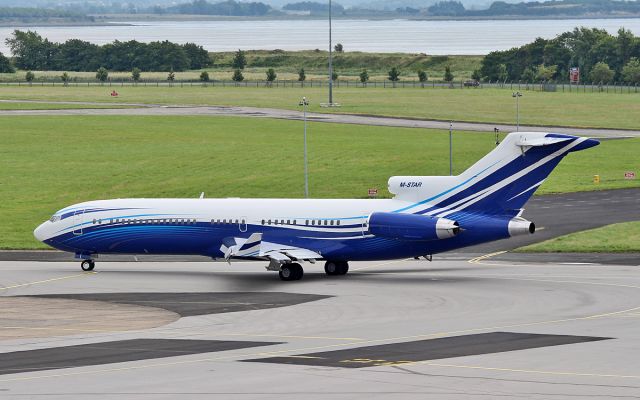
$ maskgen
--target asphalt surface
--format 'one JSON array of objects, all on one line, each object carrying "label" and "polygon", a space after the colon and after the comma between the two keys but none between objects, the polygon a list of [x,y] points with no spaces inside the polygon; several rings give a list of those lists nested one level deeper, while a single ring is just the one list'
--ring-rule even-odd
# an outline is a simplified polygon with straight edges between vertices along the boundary
[{"label": "asphalt surface", "polygon": [[[299,111],[267,108],[224,106],[189,106],[128,103],[70,102],[29,101],[29,103],[70,104],[93,106],[101,106],[110,105],[128,107],[132,108],[119,108],[38,110],[0,110],[0,116],[67,115],[146,115],[157,116],[178,115],[231,116],[303,120],[303,113]],[[307,113],[308,120],[318,122],[401,127],[431,129],[449,129],[449,121],[421,119],[397,118],[375,116],[328,113]],[[602,129],[546,126],[534,126],[520,125],[519,130],[526,131],[536,131],[574,134],[583,136],[607,138],[640,137],[640,130]],[[493,132],[496,127],[502,132],[510,132],[518,130],[516,125],[504,124],[461,122],[454,122],[453,129],[461,131]],[[0,102],[18,102],[9,100],[0,100]]]},{"label": "asphalt surface", "polygon": [[[404,261],[351,264],[351,273],[342,277],[326,277],[320,265],[307,265],[303,281],[281,283],[276,273],[265,271],[263,263],[186,263],[124,262],[98,263],[95,273],[81,273],[76,262],[0,262],[0,329],[26,335],[0,341],[0,397],[7,398],[88,399],[361,399],[466,399],[527,398],[531,399],[638,398],[640,389],[640,270],[633,266],[511,263],[486,258],[482,260]],[[146,309],[167,306],[157,301],[150,307],[140,307],[140,294],[144,293],[157,300],[164,294],[168,303],[189,303],[204,299],[204,303],[278,303],[280,307],[220,312],[220,304],[210,304],[212,314],[203,313],[202,304],[195,315],[182,317],[156,327],[113,330],[108,316],[95,314],[91,331],[50,330],[38,322],[58,317],[62,321],[75,309],[91,310],[96,304],[131,308],[130,320]],[[24,316],[19,325],[14,316],[22,310],[7,308],[3,302],[40,295],[65,299],[34,297],[41,301],[71,301],[65,309],[43,306],[40,312]],[[287,295],[307,301],[284,304]],[[34,329],[41,333],[37,338],[27,336]],[[236,293],[232,302],[225,293]]]}]

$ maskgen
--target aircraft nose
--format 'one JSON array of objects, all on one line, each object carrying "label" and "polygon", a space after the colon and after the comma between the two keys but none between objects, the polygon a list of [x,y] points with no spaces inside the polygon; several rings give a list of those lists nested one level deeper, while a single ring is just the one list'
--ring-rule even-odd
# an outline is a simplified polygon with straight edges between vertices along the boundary
[{"label": "aircraft nose", "polygon": [[48,221],[41,224],[35,229],[33,233],[35,238],[39,241],[42,242],[47,239],[46,234],[46,225],[50,223],[49,221]]}]

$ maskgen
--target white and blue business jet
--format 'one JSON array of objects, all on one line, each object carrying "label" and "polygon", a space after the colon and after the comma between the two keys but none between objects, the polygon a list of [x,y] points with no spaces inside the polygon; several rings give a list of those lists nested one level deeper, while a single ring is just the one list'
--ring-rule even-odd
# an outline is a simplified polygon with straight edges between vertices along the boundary
[{"label": "white and blue business jet", "polygon": [[348,261],[393,259],[424,256],[430,259],[433,254],[521,234],[532,234],[536,225],[521,217],[523,206],[563,157],[569,153],[598,145],[599,141],[581,137],[539,132],[510,133],[495,149],[458,176],[398,176],[389,178],[388,187],[393,199],[203,199],[122,199],[93,201],[72,205],[57,212],[33,232],[37,239],[57,249],[75,253],[84,271],[93,270],[98,253],[202,255],[224,260],[247,259],[269,261],[268,270],[277,271],[282,280],[299,280],[303,275],[302,262],[325,261],[324,269],[327,275],[343,275],[348,273]]}]

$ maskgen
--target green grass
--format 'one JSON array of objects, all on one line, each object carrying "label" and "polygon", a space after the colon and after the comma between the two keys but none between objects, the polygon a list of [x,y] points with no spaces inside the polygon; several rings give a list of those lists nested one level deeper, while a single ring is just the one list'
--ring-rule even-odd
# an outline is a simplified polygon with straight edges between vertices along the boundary
[{"label": "green grass", "polygon": [[[343,105],[339,108],[331,109],[321,108],[320,103],[327,101],[327,88],[299,88],[214,87],[119,87],[43,87],[35,85],[31,87],[0,86],[0,99],[68,101],[129,102],[168,104],[221,105],[267,107],[289,109],[299,109],[298,102],[304,95],[311,100],[310,111],[382,115],[397,117],[497,123],[515,123],[515,105],[509,89],[478,89],[386,88],[335,88],[333,99]],[[636,129],[640,128],[640,94],[536,92],[525,91],[520,101],[520,120],[522,124],[561,126]],[[114,99],[109,94],[113,88],[117,89],[120,96]]]},{"label": "green grass", "polygon": [[[344,53],[334,53],[333,65],[341,80],[358,81],[360,72],[366,68],[372,80],[386,80],[391,67],[400,69],[402,79],[417,80],[417,70],[424,70],[430,79],[442,80],[446,66],[449,65],[456,79],[469,79],[474,70],[479,69],[483,56],[429,56],[422,54],[398,53],[377,53],[348,52]],[[246,80],[265,79],[265,73],[268,68],[274,68],[278,75],[278,79],[297,80],[299,68],[304,68],[308,80],[327,80],[328,51],[316,51],[249,50],[245,52],[248,64],[243,72]],[[214,65],[203,70],[208,71],[211,79],[230,80],[233,74],[232,62],[235,52],[210,53],[214,61]],[[60,81],[63,71],[34,71],[36,82],[41,79]],[[176,80],[198,80],[201,71],[185,71],[175,73]],[[13,74],[5,73],[0,75],[0,81],[25,81],[25,71],[19,71]],[[95,72],[77,72],[69,71],[69,76],[80,81],[95,80]],[[163,81],[167,79],[168,72],[142,72],[142,78],[148,80],[158,80]],[[109,73],[111,79],[131,79],[131,71]]]},{"label": "green grass", "polygon": [[14,102],[8,103],[0,102],[0,110],[48,110],[79,109],[83,109],[126,108],[130,108],[126,106],[112,105],[107,104],[103,105],[71,104],[42,103],[20,102]]},{"label": "green grass", "polygon": [[[124,197],[197,197],[202,190],[210,197],[301,197],[303,192],[302,122],[234,117],[194,117],[39,116],[30,118],[0,117],[0,222],[0,248],[44,248],[32,236],[32,230],[55,211],[68,205],[86,200]],[[386,190],[387,179],[394,175],[448,175],[448,133],[444,131],[318,123],[309,123],[310,191],[312,198],[366,198],[368,188],[379,188],[381,197],[390,197]],[[637,166],[640,139],[606,141],[596,149],[569,155],[541,188],[542,192],[594,189],[592,175],[599,172],[604,180],[597,188],[636,187],[639,182],[622,180],[623,171]],[[493,134],[457,132],[454,137],[454,173],[459,173],[493,148]]]},{"label": "green grass", "polygon": [[640,252],[640,221],[629,222],[610,225],[599,228],[571,234],[520,248],[515,251],[519,252],[594,252],[598,253],[611,252]]}]

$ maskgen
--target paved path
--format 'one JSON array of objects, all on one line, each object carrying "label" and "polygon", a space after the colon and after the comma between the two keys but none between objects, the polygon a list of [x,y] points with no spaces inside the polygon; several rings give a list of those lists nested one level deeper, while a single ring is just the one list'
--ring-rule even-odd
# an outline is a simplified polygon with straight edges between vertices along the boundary
[{"label": "paved path", "polygon": [[[28,101],[28,103],[99,106],[111,105],[131,108],[69,109],[23,110],[0,110],[0,116],[51,115],[156,115],[200,115],[257,117],[296,120],[302,120],[303,116],[301,111],[266,108],[226,106],[187,106],[129,103],[69,102]],[[309,121],[335,123],[432,129],[449,129],[449,121],[415,119],[346,114],[306,113]],[[609,138],[640,137],[640,130],[603,129],[520,125],[520,131],[550,131],[558,133],[576,134],[583,136]],[[516,126],[507,124],[476,123],[470,122],[454,122],[453,128],[458,131],[464,131],[493,132],[496,127],[502,132],[509,132],[516,131]],[[6,104],[14,101],[0,100]],[[18,101],[23,104],[27,101]]]}]

